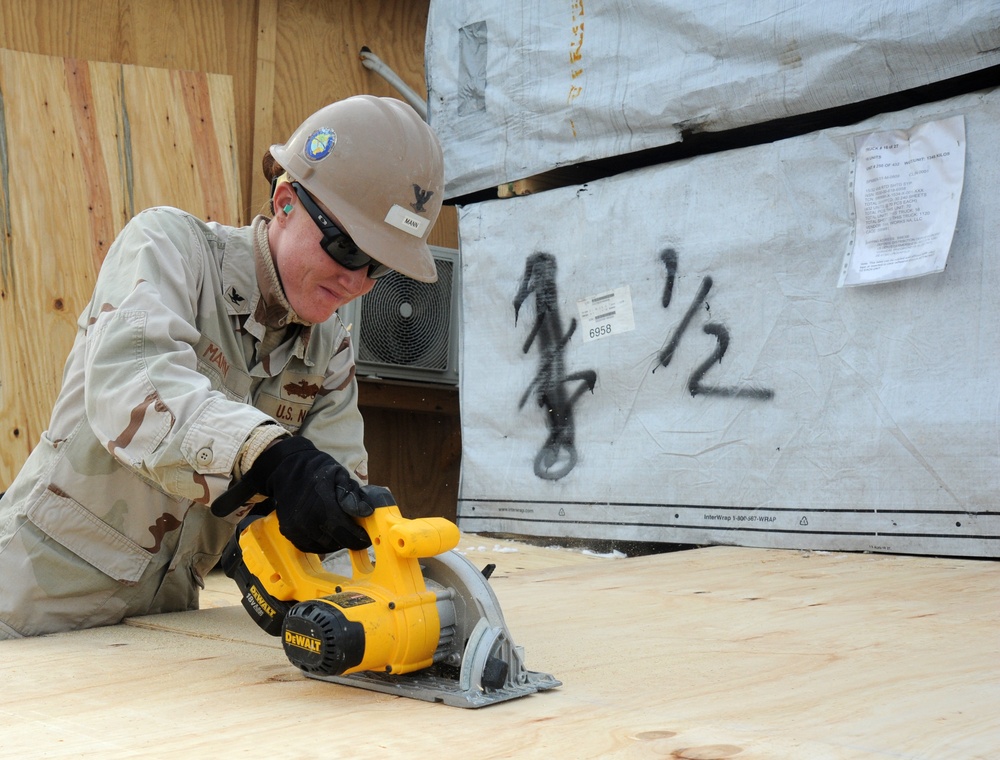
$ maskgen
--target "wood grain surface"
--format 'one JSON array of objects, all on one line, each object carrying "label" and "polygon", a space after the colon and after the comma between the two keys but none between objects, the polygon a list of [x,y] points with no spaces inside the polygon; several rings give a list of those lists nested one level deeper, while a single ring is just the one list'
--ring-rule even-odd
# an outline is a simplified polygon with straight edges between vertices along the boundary
[{"label": "wood grain surface", "polygon": [[153,205],[174,205],[201,217],[231,224],[241,224],[231,82],[228,76],[95,62],[0,50],[0,253],[0,491],[8,485],[48,423],[64,363],[76,332],[76,319],[89,300],[101,262],[116,234],[137,211]]},{"label": "wood grain surface", "polygon": [[134,619],[124,626],[0,643],[0,723],[4,725],[3,751],[12,757],[136,757],[187,751],[198,756],[428,758],[650,758],[788,760],[993,758],[1000,743],[1000,567],[995,562],[929,558],[716,547],[623,559],[595,557],[563,549],[499,544],[488,538],[463,536],[459,548],[477,564],[488,559],[499,564],[491,582],[529,668],[551,673],[564,683],[557,689],[477,710],[464,710],[308,680],[286,661],[277,641],[262,634],[224,591],[202,611]]},{"label": "wood grain surface", "polygon": [[[268,186],[261,173],[260,158],[270,144],[281,141],[318,105],[357,93],[397,96],[390,84],[360,64],[360,49],[367,45],[418,93],[425,93],[423,48],[429,0],[150,0],[0,0],[0,90],[6,119],[19,123],[23,131],[0,142],[0,168],[9,181],[0,187],[0,233],[0,275],[0,490],[5,488],[48,422],[76,316],[93,288],[94,271],[72,246],[87,242],[97,262],[126,216],[143,201],[134,194],[153,193],[150,204],[170,202],[187,209],[204,202],[206,215],[218,219],[227,200],[210,178],[234,172],[240,217],[245,220],[266,210]],[[452,450],[460,437],[458,415],[436,420],[430,429],[408,413],[392,414],[385,408],[369,428],[369,442],[376,451]],[[449,460],[436,478],[425,457],[379,463],[398,491],[409,489],[396,479],[411,471],[423,472],[415,495],[444,515],[455,515],[455,464]],[[458,247],[457,210],[446,206],[430,237],[432,245]],[[116,67],[168,70],[167,90],[144,88]],[[12,178],[11,150],[18,151],[22,141],[34,149],[26,158],[41,179]],[[43,230],[48,244],[45,254],[15,255],[20,237]],[[160,153],[152,156],[119,152],[127,125],[137,143]],[[197,134],[193,143],[168,139],[178,120]],[[152,112],[122,110],[123,86]],[[214,129],[219,151],[215,161],[205,132]],[[42,182],[55,159],[59,182]],[[34,135],[49,135],[41,153],[32,146]],[[214,97],[220,80],[229,91],[224,100]],[[200,162],[205,172],[193,177],[190,162]],[[11,184],[33,195],[11,196]],[[142,169],[151,160],[158,163],[155,173]],[[206,81],[210,111],[203,111]],[[55,108],[43,106],[50,94]],[[102,178],[101,161],[111,174]]]}]

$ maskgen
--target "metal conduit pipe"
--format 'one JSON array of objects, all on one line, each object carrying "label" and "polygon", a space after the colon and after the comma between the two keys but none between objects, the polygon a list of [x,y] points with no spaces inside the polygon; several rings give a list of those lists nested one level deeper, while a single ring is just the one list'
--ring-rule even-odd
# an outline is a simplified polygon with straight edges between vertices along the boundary
[{"label": "metal conduit pipe", "polygon": [[360,53],[360,57],[363,67],[373,71],[381,76],[400,93],[403,98],[414,108],[424,121],[427,121],[427,105],[425,101],[397,75],[394,71],[371,51],[367,46],[362,46]]}]

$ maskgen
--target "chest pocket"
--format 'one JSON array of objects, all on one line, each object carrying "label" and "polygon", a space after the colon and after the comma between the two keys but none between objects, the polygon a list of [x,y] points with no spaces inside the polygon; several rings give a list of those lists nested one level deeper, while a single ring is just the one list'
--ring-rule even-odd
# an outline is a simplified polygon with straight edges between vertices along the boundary
[{"label": "chest pocket", "polygon": [[203,335],[196,346],[198,362],[198,372],[210,380],[213,389],[224,392],[230,400],[248,401],[252,383],[250,375],[237,364],[235,360],[207,336]]},{"label": "chest pocket", "polygon": [[286,372],[271,381],[263,384],[255,400],[255,406],[275,419],[289,430],[295,431],[303,424],[317,397],[325,393],[322,386],[324,378],[318,375],[306,375]]}]

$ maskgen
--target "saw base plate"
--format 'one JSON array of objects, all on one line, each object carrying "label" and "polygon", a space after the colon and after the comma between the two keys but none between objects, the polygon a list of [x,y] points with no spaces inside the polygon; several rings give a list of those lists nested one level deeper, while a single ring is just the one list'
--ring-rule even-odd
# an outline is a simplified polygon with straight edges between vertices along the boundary
[{"label": "saw base plate", "polygon": [[[454,707],[467,708],[477,708],[517,698],[560,686],[561,682],[548,674],[525,670],[523,683],[508,685],[495,690],[483,690],[475,688],[465,688],[460,685],[457,668],[434,666],[423,671],[396,676],[374,672],[359,673],[343,676],[318,676],[305,673],[309,678],[355,687],[359,687],[383,693],[432,702],[440,702]],[[454,670],[454,675],[444,672]]]}]

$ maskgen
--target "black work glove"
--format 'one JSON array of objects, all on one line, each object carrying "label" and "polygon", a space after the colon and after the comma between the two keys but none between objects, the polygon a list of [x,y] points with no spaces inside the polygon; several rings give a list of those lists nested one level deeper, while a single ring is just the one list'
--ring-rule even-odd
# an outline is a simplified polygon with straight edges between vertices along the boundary
[{"label": "black work glove", "polygon": [[375,509],[366,499],[359,484],[351,478],[349,472],[330,455],[317,449],[309,440],[299,435],[278,440],[259,456],[244,477],[252,482],[258,492],[274,499],[280,532],[299,550],[308,553],[326,554],[342,548],[363,550],[372,544],[368,534],[351,518],[370,516]]}]

